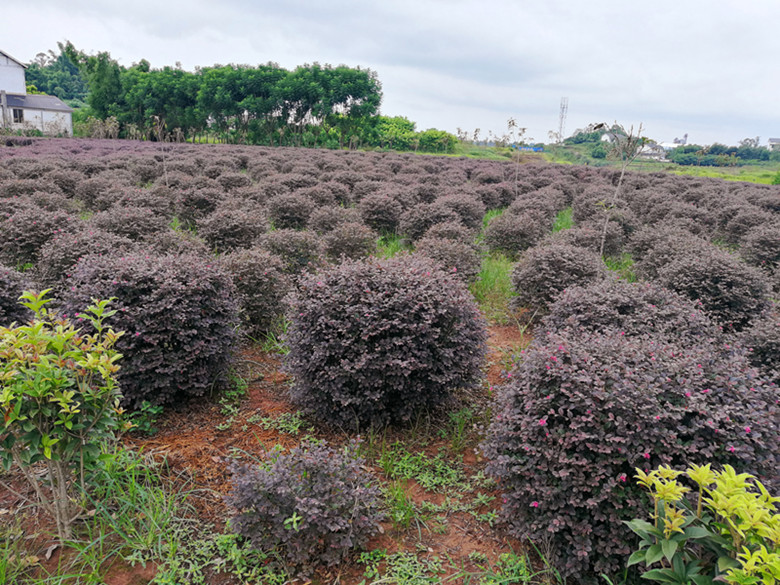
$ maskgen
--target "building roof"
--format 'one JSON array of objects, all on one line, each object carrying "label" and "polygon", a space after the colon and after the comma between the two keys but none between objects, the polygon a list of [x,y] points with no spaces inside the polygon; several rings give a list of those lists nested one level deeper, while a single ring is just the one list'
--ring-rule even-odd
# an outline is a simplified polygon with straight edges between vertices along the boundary
[{"label": "building roof", "polygon": [[58,98],[54,96],[31,94],[23,95],[11,94],[7,94],[7,103],[9,108],[22,108],[66,112],[73,112],[73,109],[68,106]]},{"label": "building roof", "polygon": [[769,138],[768,140],[769,144],[780,144],[780,138]]},{"label": "building roof", "polygon": [[13,61],[22,67],[26,69],[28,65],[26,65],[6,52],[1,50],[0,51],[0,55],[2,55]]}]

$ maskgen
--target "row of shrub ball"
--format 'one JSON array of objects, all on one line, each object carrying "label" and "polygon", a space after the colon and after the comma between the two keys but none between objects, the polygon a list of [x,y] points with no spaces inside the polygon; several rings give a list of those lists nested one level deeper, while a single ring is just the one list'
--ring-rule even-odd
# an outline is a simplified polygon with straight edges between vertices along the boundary
[{"label": "row of shrub ball", "polygon": [[[290,396],[305,411],[328,424],[352,430],[410,421],[417,409],[441,406],[456,390],[481,384],[487,327],[466,287],[477,279],[485,254],[501,254],[513,260],[514,309],[525,309],[539,322],[533,341],[498,394],[495,417],[482,446],[490,474],[499,479],[505,494],[504,517],[515,535],[553,543],[551,556],[563,574],[587,581],[622,570],[631,541],[621,522],[644,513],[644,497],[633,481],[634,468],[714,462],[757,474],[774,490],[780,489],[778,402],[780,319],[773,303],[780,289],[780,191],[773,187],[658,174],[628,174],[623,182],[614,170],[404,155],[242,147],[47,140],[0,153],[0,325],[25,318],[15,301],[22,289],[34,286],[52,288],[63,312],[74,315],[91,297],[114,298],[123,364],[120,379],[127,405],[172,404],[206,392],[224,379],[241,334],[259,339],[287,314],[289,351],[285,366],[295,377]],[[407,251],[391,259],[377,258],[377,241],[400,236]],[[625,282],[608,269],[604,259],[632,265],[639,282]],[[553,232],[554,221],[569,213],[574,227]]]}]

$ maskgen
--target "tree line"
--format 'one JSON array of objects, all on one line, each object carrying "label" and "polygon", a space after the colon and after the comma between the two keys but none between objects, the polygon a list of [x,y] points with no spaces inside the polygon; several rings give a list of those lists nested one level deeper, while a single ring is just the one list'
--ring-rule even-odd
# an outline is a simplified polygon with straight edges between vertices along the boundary
[{"label": "tree line", "polygon": [[[452,152],[457,141],[456,136],[434,129],[418,132],[414,123],[403,117],[381,116],[382,86],[375,71],[366,68],[312,63],[288,70],[273,62],[257,65],[217,65],[186,71],[179,66],[154,69],[146,59],[127,67],[120,65],[107,51],[89,55],[67,42],[59,45],[60,53],[40,53],[28,67],[28,79],[39,90],[66,99],[85,99],[87,107],[75,113],[74,122],[106,120],[117,126],[120,137],[153,140],[183,140],[257,144],[272,146],[300,146],[334,148],[376,147],[435,152]],[[70,91],[80,79],[87,91]]]}]

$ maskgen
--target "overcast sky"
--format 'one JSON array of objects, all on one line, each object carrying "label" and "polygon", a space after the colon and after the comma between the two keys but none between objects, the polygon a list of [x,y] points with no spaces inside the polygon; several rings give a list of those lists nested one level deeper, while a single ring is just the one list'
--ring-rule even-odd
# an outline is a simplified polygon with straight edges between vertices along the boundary
[{"label": "overcast sky", "polygon": [[780,0],[371,0],[222,0],[218,2],[171,0],[38,0],[4,5],[0,22],[0,48],[25,63],[67,39],[89,54],[105,50],[125,66],[146,58],[156,68],[180,62],[185,69],[221,63],[256,64],[274,61],[287,68],[314,62],[366,67],[376,71],[383,87],[382,114],[407,116],[420,130],[433,127],[453,132],[458,128],[503,134],[511,116],[537,141],[548,141],[548,132],[558,129],[561,98],[568,97],[567,135],[592,122],[617,122],[627,126],[643,124],[646,136],[664,143],[688,133],[690,142],[735,144],[744,137],[780,138]]}]

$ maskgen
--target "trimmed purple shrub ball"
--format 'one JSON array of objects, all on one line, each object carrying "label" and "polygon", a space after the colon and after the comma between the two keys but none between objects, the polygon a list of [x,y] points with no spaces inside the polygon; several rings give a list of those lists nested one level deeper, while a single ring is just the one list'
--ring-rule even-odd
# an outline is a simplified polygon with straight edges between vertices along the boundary
[{"label": "trimmed purple shrub ball", "polygon": [[517,296],[513,300],[513,305],[517,308],[526,308],[535,313],[545,314],[550,306],[558,297],[561,292],[570,287],[586,285],[603,279],[606,275],[606,268],[602,260],[596,253],[584,248],[558,243],[552,243],[528,249],[523,254],[512,272],[512,284]]},{"label": "trimmed purple shrub ball", "polygon": [[486,349],[486,325],[473,299],[464,285],[444,272],[428,259],[412,255],[400,255],[387,260],[348,261],[302,279],[288,315],[291,322],[287,337],[290,351],[285,360],[286,369],[295,377],[290,396],[299,407],[331,424],[352,429],[408,422],[420,408],[434,407],[448,401],[455,389],[479,386]]},{"label": "trimmed purple shrub ball", "polygon": [[203,395],[219,382],[224,382],[231,362],[237,338],[238,310],[235,287],[229,275],[213,261],[194,255],[160,256],[135,253],[122,256],[87,256],[77,264],[69,281],[64,301],[64,313],[73,315],[88,304],[92,298],[113,299],[112,308],[117,311],[109,323],[116,330],[125,332],[116,345],[123,357],[119,379],[125,404],[138,409],[145,399],[153,404],[171,404],[184,399]]},{"label": "trimmed purple shrub ball", "polygon": [[773,490],[778,486],[780,439],[777,387],[763,381],[741,352],[724,345],[675,345],[647,336],[628,337],[613,329],[597,334],[568,331],[539,336],[526,351],[520,364],[500,392],[494,418],[482,448],[488,462],[486,472],[497,479],[506,499],[501,513],[514,536],[534,542],[551,541],[550,560],[564,577],[576,577],[578,583],[599,583],[601,574],[621,574],[635,545],[633,535],[623,522],[647,515],[647,493],[632,480],[637,467],[648,470],[664,463],[676,468],[714,462],[756,475]]}]

